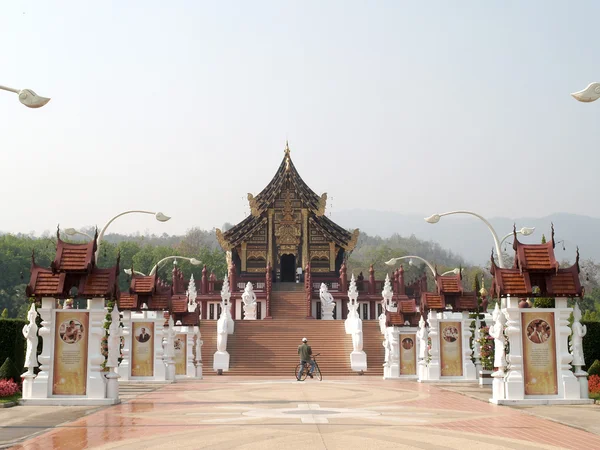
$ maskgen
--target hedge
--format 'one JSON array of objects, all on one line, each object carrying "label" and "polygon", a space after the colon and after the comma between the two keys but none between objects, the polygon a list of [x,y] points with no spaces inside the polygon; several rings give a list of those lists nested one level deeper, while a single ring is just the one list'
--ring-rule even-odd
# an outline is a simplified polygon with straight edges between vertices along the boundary
[{"label": "hedge", "polygon": [[582,322],[582,324],[586,326],[587,330],[586,336],[583,339],[583,348],[584,356],[587,367],[589,367],[593,364],[595,360],[600,360],[600,322]]},{"label": "hedge", "polygon": [[7,358],[10,358],[21,373],[23,372],[26,346],[25,339],[22,333],[22,328],[29,322],[19,319],[0,319],[0,365],[2,365]]}]

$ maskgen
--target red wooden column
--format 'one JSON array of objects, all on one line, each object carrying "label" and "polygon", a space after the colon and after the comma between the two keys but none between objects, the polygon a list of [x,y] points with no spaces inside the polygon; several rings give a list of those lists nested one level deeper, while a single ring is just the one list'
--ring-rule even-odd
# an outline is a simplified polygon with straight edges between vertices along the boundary
[{"label": "red wooden column", "polygon": [[403,266],[401,264],[398,273],[398,284],[399,288],[398,291],[399,295],[405,295],[406,291],[405,292],[404,272]]},{"label": "red wooden column", "polygon": [[[369,294],[374,295],[375,293],[375,272],[372,264],[369,269]],[[371,319],[375,319],[376,311],[375,305],[375,301],[371,300],[369,303]]]},{"label": "red wooden column", "polygon": [[202,271],[201,285],[200,288],[200,293],[204,295],[208,293],[208,282],[207,271],[207,267],[205,264]]},{"label": "red wooden column", "polygon": [[311,272],[310,263],[308,263],[305,268],[305,291],[307,310],[307,319],[314,319],[312,316],[311,305],[312,289]]}]

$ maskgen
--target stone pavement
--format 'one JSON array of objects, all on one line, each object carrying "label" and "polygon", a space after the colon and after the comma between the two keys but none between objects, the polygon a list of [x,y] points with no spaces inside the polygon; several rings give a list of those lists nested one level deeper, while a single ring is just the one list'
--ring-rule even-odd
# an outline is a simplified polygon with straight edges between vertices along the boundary
[{"label": "stone pavement", "polygon": [[[384,381],[377,377],[350,377],[333,380],[297,382],[289,379],[270,380],[223,376],[176,383],[139,395],[120,404],[91,412],[77,420],[63,424],[13,447],[23,449],[143,448],[148,450],[168,448],[253,449],[295,449],[309,446],[313,449],[468,449],[472,448],[505,449],[600,448],[600,436],[524,413],[512,408],[490,404],[436,385],[390,380]],[[12,409],[26,410],[33,407],[20,406]],[[8,427],[0,427],[2,433]]]}]

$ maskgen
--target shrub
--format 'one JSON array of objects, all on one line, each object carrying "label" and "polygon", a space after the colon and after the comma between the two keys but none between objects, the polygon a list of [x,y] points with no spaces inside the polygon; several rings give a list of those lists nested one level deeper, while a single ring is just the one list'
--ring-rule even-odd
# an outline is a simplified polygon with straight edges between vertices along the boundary
[{"label": "shrub", "polygon": [[21,391],[17,383],[10,379],[0,379],[0,398],[13,396]]},{"label": "shrub", "polygon": [[590,376],[593,375],[595,375],[600,376],[600,360],[596,360],[589,368],[587,371]]},{"label": "shrub", "polygon": [[589,393],[592,394],[600,394],[600,376],[598,375],[591,375],[588,379],[588,383]]},{"label": "shrub", "polygon": [[19,371],[22,372],[25,358],[25,339],[22,333],[22,329],[28,322],[24,320],[16,319],[0,319],[0,363],[5,361],[9,356]]},{"label": "shrub", "polygon": [[587,331],[586,335],[583,339],[583,351],[587,367],[590,368],[593,362],[600,359],[600,322],[582,322],[582,324],[586,326]]},{"label": "shrub", "polygon": [[536,308],[554,308],[555,306],[555,302],[554,298],[535,298],[533,302],[533,307]]},{"label": "shrub", "polygon": [[18,384],[20,381],[21,372],[19,370],[12,361],[11,358],[6,358],[6,359],[0,368],[0,379],[11,379]]},{"label": "shrub", "polygon": [[480,346],[481,362],[483,370],[494,370],[494,340],[489,334],[489,328],[488,326],[480,328],[480,335],[477,341]]}]

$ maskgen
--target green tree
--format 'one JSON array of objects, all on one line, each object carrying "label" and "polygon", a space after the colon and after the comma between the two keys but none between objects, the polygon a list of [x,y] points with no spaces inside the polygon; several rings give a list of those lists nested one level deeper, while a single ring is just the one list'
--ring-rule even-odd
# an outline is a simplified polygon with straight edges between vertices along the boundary
[{"label": "green tree", "polygon": [[4,308],[2,312],[0,317],[4,319],[8,318],[9,317],[9,313],[7,308]]}]

